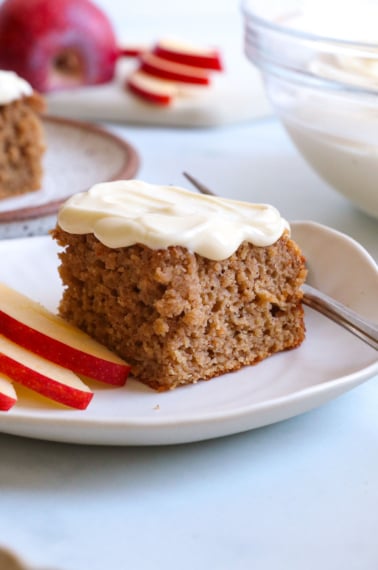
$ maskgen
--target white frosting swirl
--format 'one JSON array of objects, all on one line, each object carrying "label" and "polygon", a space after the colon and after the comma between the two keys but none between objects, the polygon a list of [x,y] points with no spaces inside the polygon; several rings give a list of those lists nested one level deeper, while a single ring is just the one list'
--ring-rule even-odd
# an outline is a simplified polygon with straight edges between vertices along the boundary
[{"label": "white frosting swirl", "polygon": [[29,83],[25,80],[18,76],[15,72],[9,71],[0,70],[0,105],[8,104],[25,96],[29,96],[33,94],[33,89]]},{"label": "white frosting swirl", "polygon": [[88,191],[74,195],[63,205],[58,215],[58,223],[63,230],[73,234],[83,234],[92,233],[105,245],[111,248],[125,247],[138,243],[143,244],[152,249],[160,249],[175,245],[182,246],[207,258],[214,260],[226,259],[235,252],[244,240],[259,246],[265,246],[273,244],[289,226],[273,206],[262,204],[255,204],[199,194],[178,187],[168,186],[158,186],[135,180],[121,180],[116,182],[101,183],[94,186]]}]

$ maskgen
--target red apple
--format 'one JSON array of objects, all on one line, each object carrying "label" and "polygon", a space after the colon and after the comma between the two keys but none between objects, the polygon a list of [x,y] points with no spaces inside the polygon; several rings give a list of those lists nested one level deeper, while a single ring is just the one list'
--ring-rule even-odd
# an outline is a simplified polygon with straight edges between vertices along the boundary
[{"label": "red apple", "polygon": [[175,84],[166,80],[162,80],[145,73],[142,71],[135,71],[127,78],[126,85],[132,92],[148,101],[159,105],[166,106],[170,104],[177,93],[177,88]]},{"label": "red apple", "polygon": [[219,71],[223,71],[223,65],[220,53],[214,49],[200,47],[172,40],[160,40],[156,45],[153,50],[156,55],[170,61],[210,70]]},{"label": "red apple", "polygon": [[130,368],[126,363],[112,352],[79,329],[49,311],[39,304],[1,283],[0,284],[0,333],[21,346],[55,363],[65,367],[81,375],[110,384],[120,386],[125,384]]},{"label": "red apple", "polygon": [[17,395],[13,386],[10,379],[6,376],[0,373],[0,411],[8,411],[17,401]]},{"label": "red apple", "polygon": [[27,350],[1,335],[0,336],[0,373],[4,374],[13,380],[29,388],[50,399],[67,406],[79,409],[85,409],[89,404],[93,396],[92,392],[72,371],[57,365]]},{"label": "red apple", "polygon": [[140,60],[141,61],[140,70],[160,78],[180,82],[199,85],[210,85],[210,79],[209,74],[206,70],[192,66],[171,62],[148,52],[141,55]]},{"label": "red apple", "polygon": [[25,79],[38,91],[47,92],[58,89],[83,85],[93,85],[107,82],[113,79],[118,52],[116,40],[111,23],[102,10],[89,0],[5,0],[0,6],[0,69],[12,70]]}]

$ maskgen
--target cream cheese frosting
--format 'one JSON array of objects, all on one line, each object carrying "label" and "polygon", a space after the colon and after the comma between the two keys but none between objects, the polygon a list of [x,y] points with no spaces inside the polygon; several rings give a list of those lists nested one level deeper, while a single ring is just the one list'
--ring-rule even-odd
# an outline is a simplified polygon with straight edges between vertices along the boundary
[{"label": "cream cheese frosting", "polygon": [[301,7],[300,14],[285,21],[288,26],[320,37],[338,39],[342,41],[336,44],[335,54],[320,54],[312,63],[310,68],[316,73],[332,80],[376,88],[378,84],[378,35],[377,31],[378,5],[376,0],[332,0],[332,3],[328,0],[304,0]]},{"label": "cream cheese frosting", "polygon": [[8,71],[0,70],[0,104],[3,105],[8,104],[25,96],[29,96],[33,94],[33,89],[29,83],[25,80],[12,71]]},{"label": "cream cheese frosting", "polygon": [[75,194],[61,208],[58,215],[58,224],[64,231],[74,234],[84,234],[93,233],[100,242],[111,248],[125,247],[140,243],[152,249],[160,249],[172,246],[182,246],[204,257],[214,260],[226,259],[236,251],[242,242],[246,241],[258,246],[267,246],[275,243],[289,226],[287,222],[273,206],[265,204],[255,204],[199,194],[179,187],[154,185],[137,180],[121,180],[94,185],[89,191]]}]

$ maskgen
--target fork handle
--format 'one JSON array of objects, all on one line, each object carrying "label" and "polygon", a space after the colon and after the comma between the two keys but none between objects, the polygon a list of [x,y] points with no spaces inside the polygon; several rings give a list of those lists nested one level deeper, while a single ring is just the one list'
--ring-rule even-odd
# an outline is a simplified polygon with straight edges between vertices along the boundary
[{"label": "fork handle", "polygon": [[304,304],[316,310],[342,326],[376,350],[378,350],[378,326],[372,322],[363,318],[358,314],[324,293],[314,288],[307,284],[303,284],[302,289],[304,294],[303,299]]}]

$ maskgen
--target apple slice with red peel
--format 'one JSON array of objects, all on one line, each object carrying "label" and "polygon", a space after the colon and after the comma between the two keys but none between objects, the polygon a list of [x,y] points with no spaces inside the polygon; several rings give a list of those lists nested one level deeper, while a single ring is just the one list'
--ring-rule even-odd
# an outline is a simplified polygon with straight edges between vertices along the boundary
[{"label": "apple slice with red peel", "polygon": [[17,395],[13,385],[10,379],[5,375],[0,373],[0,411],[7,411],[13,407],[17,401]]},{"label": "apple slice with red peel", "polygon": [[0,333],[21,346],[57,364],[67,368],[77,373],[102,382],[118,386],[124,385],[131,367],[112,352],[82,331],[46,309],[41,305],[0,282]]},{"label": "apple slice with red peel", "polygon": [[149,102],[163,106],[170,105],[178,92],[177,86],[172,82],[154,77],[142,71],[135,71],[127,78],[126,85],[132,92]]},{"label": "apple slice with red peel", "polygon": [[135,44],[129,44],[125,45],[121,45],[119,46],[118,57],[122,57],[131,58],[140,56],[143,53],[148,51],[148,49],[145,45]]},{"label": "apple slice with red peel", "polygon": [[143,53],[140,58],[140,70],[160,78],[178,82],[206,86],[210,84],[210,78],[209,74],[206,70],[192,66],[182,64],[169,61],[149,52],[147,53]]},{"label": "apple slice with red peel", "polygon": [[76,409],[86,409],[90,402],[93,396],[93,392],[72,371],[67,369],[41,357],[13,342],[0,334],[0,373],[4,374],[14,381],[19,383],[54,401]]},{"label": "apple slice with red peel", "polygon": [[203,48],[193,45],[173,40],[166,39],[158,41],[153,50],[154,54],[162,58],[170,61],[204,69],[216,71],[223,71],[223,66],[222,59],[219,51],[215,49]]}]

